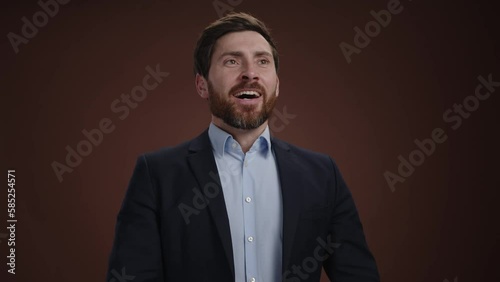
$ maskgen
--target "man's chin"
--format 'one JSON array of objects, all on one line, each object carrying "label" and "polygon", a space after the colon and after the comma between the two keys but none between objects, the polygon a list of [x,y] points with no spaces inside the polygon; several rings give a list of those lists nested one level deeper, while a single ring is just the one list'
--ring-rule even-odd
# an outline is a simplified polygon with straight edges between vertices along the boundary
[{"label": "man's chin", "polygon": [[256,115],[258,116],[254,116],[250,117],[248,116],[242,117],[242,116],[228,120],[224,121],[224,122],[232,127],[239,129],[246,130],[251,130],[257,128],[263,124],[264,124],[267,119],[263,117]]}]

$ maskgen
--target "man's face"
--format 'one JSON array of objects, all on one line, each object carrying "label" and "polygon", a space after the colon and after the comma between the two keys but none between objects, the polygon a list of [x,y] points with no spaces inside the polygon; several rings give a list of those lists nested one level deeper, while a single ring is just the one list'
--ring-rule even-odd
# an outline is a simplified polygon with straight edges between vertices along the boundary
[{"label": "man's face", "polygon": [[252,31],[244,31],[242,32],[233,32],[220,37],[215,44],[207,80],[207,93],[211,111],[214,116],[219,118],[227,124],[235,128],[244,129],[254,129],[266,122],[273,110],[279,91],[279,82],[274,63],[271,46],[259,33]]}]

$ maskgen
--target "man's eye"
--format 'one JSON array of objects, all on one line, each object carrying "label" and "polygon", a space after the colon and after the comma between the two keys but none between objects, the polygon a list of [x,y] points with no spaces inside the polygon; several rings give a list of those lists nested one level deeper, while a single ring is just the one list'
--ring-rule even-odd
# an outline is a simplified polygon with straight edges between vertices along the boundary
[{"label": "man's eye", "polygon": [[233,59],[230,59],[226,61],[226,64],[232,65],[237,64],[237,61]]},{"label": "man's eye", "polygon": [[269,64],[270,62],[270,61],[266,59],[262,59],[261,61],[260,59],[260,64]]}]

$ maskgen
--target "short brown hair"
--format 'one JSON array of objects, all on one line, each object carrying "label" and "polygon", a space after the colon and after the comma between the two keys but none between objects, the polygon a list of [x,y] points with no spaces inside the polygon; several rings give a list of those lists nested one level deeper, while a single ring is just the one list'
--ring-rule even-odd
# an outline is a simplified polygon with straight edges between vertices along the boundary
[{"label": "short brown hair", "polygon": [[271,36],[270,32],[263,22],[247,13],[231,13],[214,22],[204,29],[198,40],[194,53],[194,74],[200,74],[207,79],[211,63],[211,59],[213,52],[213,47],[218,39],[227,33],[243,31],[255,31],[262,35],[271,47],[276,70],[278,72],[279,60],[276,45]]}]

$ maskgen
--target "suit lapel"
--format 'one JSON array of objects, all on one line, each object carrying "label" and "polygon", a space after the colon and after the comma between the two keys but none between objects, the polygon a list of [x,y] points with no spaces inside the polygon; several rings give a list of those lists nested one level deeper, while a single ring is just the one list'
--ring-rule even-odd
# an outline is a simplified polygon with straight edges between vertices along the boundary
[{"label": "suit lapel", "polygon": [[206,129],[203,133],[192,141],[189,148],[189,153],[187,157],[190,166],[198,182],[200,191],[204,193],[204,188],[207,183],[216,183],[219,188],[219,192],[215,197],[206,195],[208,199],[209,203],[207,207],[214,221],[223,245],[224,249],[234,279],[235,276],[232,245],[229,221],[226,208],[225,201],[219,176],[207,130]]},{"label": "suit lapel", "polygon": [[302,206],[302,184],[300,165],[297,161],[294,155],[287,144],[277,139],[272,137],[272,147],[275,153],[278,170],[282,194],[283,208],[283,250],[282,271],[284,272],[288,265],[292,251],[294,237]]}]

